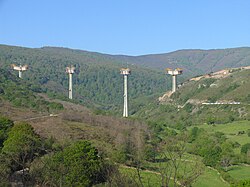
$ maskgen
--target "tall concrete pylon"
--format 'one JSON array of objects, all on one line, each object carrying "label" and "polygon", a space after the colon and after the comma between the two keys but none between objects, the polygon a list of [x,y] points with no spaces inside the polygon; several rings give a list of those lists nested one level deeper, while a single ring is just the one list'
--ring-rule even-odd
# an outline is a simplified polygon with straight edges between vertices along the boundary
[{"label": "tall concrete pylon", "polygon": [[177,89],[177,75],[178,75],[182,74],[183,70],[179,68],[178,68],[174,70],[170,69],[171,68],[166,68],[166,73],[172,75],[172,93],[174,93]]},{"label": "tall concrete pylon", "polygon": [[70,74],[69,75],[69,99],[70,99],[74,98],[71,96],[73,95],[72,92],[72,76],[75,70],[75,67],[71,66],[70,67],[66,67],[66,73]]},{"label": "tall concrete pylon", "polygon": [[22,78],[22,72],[28,70],[28,65],[23,65],[25,66],[20,65],[18,66],[14,64],[11,65],[12,69],[19,71],[19,78]]},{"label": "tall concrete pylon", "polygon": [[120,69],[120,75],[121,73],[124,77],[124,104],[123,113],[123,117],[128,117],[128,75],[132,74],[131,73],[131,70],[128,68],[124,68]]}]

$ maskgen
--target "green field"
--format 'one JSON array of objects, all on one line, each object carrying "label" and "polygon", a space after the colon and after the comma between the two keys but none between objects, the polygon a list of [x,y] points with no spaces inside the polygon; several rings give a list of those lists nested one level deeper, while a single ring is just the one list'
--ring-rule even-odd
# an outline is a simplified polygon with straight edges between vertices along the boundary
[{"label": "green field", "polygon": [[234,179],[239,180],[243,180],[248,179],[249,181],[250,177],[250,166],[246,166],[242,165],[240,166],[234,166],[230,167],[230,170],[228,172]]},{"label": "green field", "polygon": [[[211,169],[207,168],[206,168],[204,172],[193,185],[195,187],[229,187],[229,184],[223,181],[222,180],[217,172]],[[160,187],[161,185],[161,179],[160,175],[155,173],[146,171],[142,171],[141,174],[143,182],[144,185],[148,187],[152,186],[156,187]],[[133,178],[137,181],[138,181],[138,177],[136,173],[136,170],[132,168],[125,168],[121,167],[120,170],[122,173],[127,175],[128,176]]]},{"label": "green field", "polygon": [[[150,187],[152,186],[157,187],[161,187],[161,178],[159,174],[151,172],[145,171],[141,171],[140,173],[142,177],[142,181],[144,186],[146,187]],[[132,179],[136,181],[137,184],[139,184],[138,176],[135,168],[132,168],[120,167],[119,171]]]},{"label": "green field", "polygon": [[229,184],[225,182],[221,181],[223,180],[221,179],[219,174],[214,170],[207,168],[206,168],[204,172],[193,185],[195,187],[229,187]]},{"label": "green field", "polygon": [[[192,186],[197,187],[219,187],[217,186],[224,187],[228,187],[229,185],[227,182],[223,181],[223,180],[220,175],[216,170],[206,167],[204,167],[204,171],[192,185]],[[142,171],[141,173],[143,182],[145,186],[161,186],[161,178],[159,174],[159,173],[152,171]],[[186,166],[192,168],[191,166],[196,162],[201,162],[200,157],[198,156],[193,155],[189,154],[185,154],[183,158],[184,159],[183,163],[186,163]],[[136,175],[136,170],[132,168],[126,168],[122,167],[121,166],[120,171],[131,177],[132,176],[138,180],[137,173]],[[156,167],[160,165],[156,163],[155,163],[148,163],[147,165],[155,168]]]},{"label": "green field", "polygon": [[[210,133],[217,132],[221,132],[225,134],[227,138],[231,141],[241,143],[239,144],[243,145],[250,142],[250,137],[247,136],[246,132],[249,128],[250,130],[250,121],[238,121],[234,122],[225,124],[209,125],[207,124],[197,126],[198,128],[202,128],[208,132],[212,132]],[[245,134],[242,134],[238,135],[239,130],[240,131],[245,131]],[[191,126],[190,128],[192,128]]]}]

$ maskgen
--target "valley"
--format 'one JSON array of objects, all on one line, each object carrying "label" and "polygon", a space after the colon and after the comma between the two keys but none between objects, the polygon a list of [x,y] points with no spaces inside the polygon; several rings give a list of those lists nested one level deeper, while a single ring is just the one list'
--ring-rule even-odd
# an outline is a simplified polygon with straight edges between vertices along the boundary
[{"label": "valley", "polygon": [[[232,63],[221,60],[235,53],[243,55],[244,59],[248,59],[248,48],[208,51],[203,55],[204,51],[178,51],[166,55],[170,59],[183,59],[182,63],[174,64],[170,66],[183,67],[185,75],[181,75],[178,83],[180,87],[173,93],[168,91],[171,87],[171,78],[166,76],[163,71],[159,68],[165,59],[165,55],[154,55],[135,57],[115,56],[76,50],[46,47],[39,49],[32,49],[9,46],[0,46],[0,149],[1,185],[6,185],[10,182],[14,183],[16,172],[28,170],[27,176],[22,175],[21,182],[26,185],[56,186],[73,184],[81,172],[85,174],[87,179],[81,179],[83,186],[193,186],[197,187],[210,186],[236,186],[244,181],[249,180],[250,164],[250,92],[248,60],[239,61],[236,65],[243,65],[232,68]],[[118,70],[127,62],[132,71],[129,80],[129,118],[122,118],[122,93],[123,89],[122,78]],[[73,78],[73,100],[67,99],[68,78],[64,71],[69,62],[77,68]],[[87,174],[71,162],[72,157],[80,162],[84,162],[84,166],[89,164],[89,160],[82,155],[84,151],[90,151],[91,159],[96,161],[96,167],[84,170],[93,172]],[[10,65],[15,61],[29,64],[30,69],[23,73],[23,79],[18,79],[16,72],[10,71]],[[211,61],[207,68],[197,62],[198,54],[201,64],[207,58],[211,58],[211,54],[215,55],[214,59],[221,55],[221,59],[215,62]],[[191,66],[185,59],[193,60],[200,69],[191,70],[186,67],[184,61]],[[214,67],[215,72],[208,71],[209,66]],[[159,59],[157,63],[149,63]],[[208,74],[200,76],[203,72]],[[64,171],[73,171],[68,173]]]}]

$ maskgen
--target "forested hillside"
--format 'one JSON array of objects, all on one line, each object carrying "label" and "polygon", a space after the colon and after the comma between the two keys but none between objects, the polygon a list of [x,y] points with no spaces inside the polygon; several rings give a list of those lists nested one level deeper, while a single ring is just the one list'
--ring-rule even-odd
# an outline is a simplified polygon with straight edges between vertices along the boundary
[{"label": "forested hillside", "polygon": [[[170,78],[165,76],[164,71],[165,67],[170,67],[174,68],[179,67],[184,69],[184,74],[178,77],[179,83],[193,76],[225,68],[250,65],[250,48],[240,48],[220,50],[183,50],[170,53],[155,55],[133,56],[111,55],[72,49],[51,47],[35,48],[37,49],[0,45],[0,64],[2,69],[10,69],[10,64],[27,64],[31,68],[23,74],[23,79],[32,82],[36,85],[41,85],[43,91],[52,97],[56,97],[62,99],[67,99],[68,89],[68,76],[65,72],[65,68],[70,65],[76,66],[76,71],[73,77],[73,97],[76,102],[80,102],[90,107],[100,109],[118,111],[122,109],[123,95],[123,78],[119,73],[120,68],[128,66],[133,71],[129,78],[129,93],[131,109],[130,114],[134,113],[148,101],[159,96],[164,93],[171,83]],[[12,71],[13,75],[18,73]]]},{"label": "forested hillside", "polygon": [[250,76],[250,69],[243,69],[239,68],[237,69],[233,69],[227,74],[219,78],[212,77],[206,77],[196,80],[190,80],[186,82],[172,95],[167,94],[160,98],[160,102],[155,101],[142,109],[135,115],[141,117],[146,116],[147,120],[152,121],[158,124],[163,124],[177,127],[178,125],[185,126],[195,125],[206,123],[210,124],[219,123],[228,123],[237,120],[250,120],[250,96],[249,92],[250,88],[249,80]]},{"label": "forested hillside", "polygon": [[7,101],[11,103],[16,107],[28,108],[33,109],[39,111],[48,112],[52,112],[55,110],[59,110],[63,109],[63,105],[55,102],[50,102],[46,101],[41,97],[36,94],[42,91],[42,89],[38,86],[30,83],[20,79],[15,76],[11,74],[9,70],[0,69],[0,103],[1,107],[4,107],[3,102]]},{"label": "forested hillside", "polygon": [[[109,109],[117,110],[122,105],[123,99],[123,78],[120,74],[120,68],[128,65],[121,61],[112,59],[107,55],[76,50],[60,48],[51,48],[31,49],[18,47],[4,46],[0,46],[0,63],[3,69],[10,69],[10,64],[14,63],[19,64],[28,64],[30,68],[29,70],[23,73],[23,79],[35,83],[33,84],[41,85],[43,92],[47,92],[51,96],[56,96],[57,98],[66,99],[68,92],[68,76],[65,72],[65,68],[70,65],[76,66],[76,71],[73,77],[73,98],[77,101],[94,108]],[[148,95],[163,93],[166,89],[166,78],[163,72],[148,69],[131,65],[129,65],[133,73],[129,76],[129,95],[131,100],[138,99],[139,104],[141,98],[145,99]],[[13,75],[18,73],[13,71]]]},{"label": "forested hillside", "polygon": [[250,65],[250,47],[244,47],[242,48],[221,49],[205,50],[195,50],[189,49],[185,50],[181,50],[169,53],[148,55],[140,56],[132,58],[130,57],[124,57],[126,60],[131,61],[135,64],[158,69],[163,69],[167,67],[175,68],[179,67],[184,69],[184,76],[187,77],[194,76],[198,74],[203,74],[217,71],[222,69],[238,67]]}]

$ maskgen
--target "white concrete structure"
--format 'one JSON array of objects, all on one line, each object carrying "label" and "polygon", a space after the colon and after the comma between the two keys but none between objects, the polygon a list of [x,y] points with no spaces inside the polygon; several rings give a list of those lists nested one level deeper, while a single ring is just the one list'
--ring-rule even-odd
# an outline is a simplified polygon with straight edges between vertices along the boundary
[{"label": "white concrete structure", "polygon": [[131,70],[128,68],[123,68],[121,69],[120,70],[120,75],[121,73],[124,77],[124,106],[123,113],[123,117],[128,117],[128,75],[131,74]]},{"label": "white concrete structure", "polygon": [[71,66],[70,67],[66,67],[66,73],[70,74],[69,75],[69,99],[70,99],[74,98],[72,96],[72,74],[74,73],[75,69],[75,67]]},{"label": "white concrete structure", "polygon": [[177,87],[177,75],[178,75],[182,74],[183,70],[179,68],[178,68],[174,70],[170,69],[171,68],[166,68],[167,75],[168,74],[172,75],[172,93],[174,93],[176,91]]},{"label": "white concrete structure", "polygon": [[14,64],[12,64],[11,67],[15,70],[19,71],[19,78],[22,78],[22,72],[28,70],[28,65],[23,65],[25,66],[20,65],[18,66]]},{"label": "white concrete structure", "polygon": [[240,105],[241,103],[242,102],[237,102],[233,101],[229,102],[218,102],[216,101],[215,103],[211,103],[207,102],[201,104],[204,105]]}]

